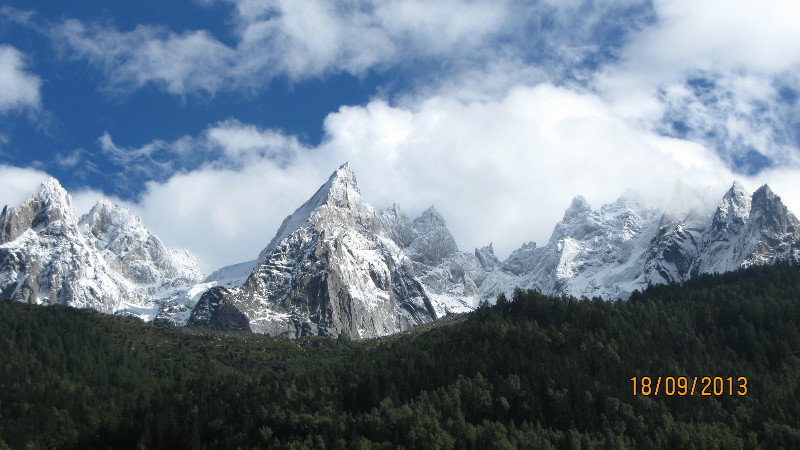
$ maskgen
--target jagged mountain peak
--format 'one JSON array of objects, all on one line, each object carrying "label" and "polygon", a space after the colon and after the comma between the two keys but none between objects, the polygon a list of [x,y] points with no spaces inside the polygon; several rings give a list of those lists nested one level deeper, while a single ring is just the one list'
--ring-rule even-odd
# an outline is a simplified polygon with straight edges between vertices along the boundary
[{"label": "jagged mountain peak", "polygon": [[112,210],[118,208],[123,208],[118,205],[114,203],[107,198],[103,197],[97,201],[91,210],[100,209],[108,210]]},{"label": "jagged mountain peak", "polygon": [[355,175],[347,162],[338,168],[309,200],[284,219],[277,233],[266,247],[262,250],[257,261],[262,261],[268,258],[277,245],[296,231],[307,226],[313,221],[324,215],[334,214],[336,220],[327,221],[327,225],[335,226],[343,221],[345,215],[358,222],[378,222],[374,208],[363,200],[357,185]]},{"label": "jagged mountain peak", "polygon": [[50,177],[42,182],[40,190],[36,197],[43,199],[47,199],[58,204],[67,204],[71,205],[71,199],[69,195],[57,179]]},{"label": "jagged mountain peak", "polygon": [[749,196],[749,194],[747,190],[742,183],[737,180],[735,180],[732,185],[730,189],[728,190],[728,194],[733,195],[741,196],[744,195]]},{"label": "jagged mountain peak", "polygon": [[749,191],[738,181],[735,181],[723,197],[721,204],[731,204],[742,205],[750,203],[751,195]]},{"label": "jagged mountain peak", "polygon": [[391,214],[395,217],[399,217],[403,215],[402,211],[397,203],[393,203],[391,207],[387,208],[386,211]]},{"label": "jagged mountain peak", "polygon": [[55,178],[50,178],[43,181],[39,190],[20,205],[15,207],[4,207],[0,217],[0,243],[12,241],[21,235],[25,230],[34,228],[41,229],[47,228],[54,233],[64,233],[76,226],[76,221],[71,199],[67,192]]},{"label": "jagged mountain peak", "polygon": [[474,252],[475,256],[482,267],[486,270],[491,270],[500,265],[500,261],[495,255],[493,247],[493,243],[488,243],[490,244],[481,248],[476,248]]},{"label": "jagged mountain peak", "polygon": [[92,207],[88,213],[83,215],[80,220],[81,225],[87,224],[92,225],[98,224],[99,222],[112,221],[118,226],[126,224],[138,227],[144,228],[140,218],[137,214],[127,208],[116,204],[105,198],[102,198]]},{"label": "jagged mountain peak", "polygon": [[[35,227],[57,221],[63,221],[70,225],[76,223],[75,213],[73,209],[71,197],[56,179],[51,177],[42,182],[40,190],[34,197],[34,203],[40,201],[39,210],[33,220],[32,226]],[[25,203],[30,204],[30,201]]]},{"label": "jagged mountain peak", "polygon": [[325,199],[327,203],[331,203],[341,207],[350,207],[352,201],[360,198],[360,193],[355,175],[347,161],[337,169],[330,177],[327,183],[319,189],[326,195]]},{"label": "jagged mountain peak", "polygon": [[764,184],[755,191],[752,196],[753,203],[759,202],[772,201],[776,199],[780,203],[780,198],[772,191],[768,184]]},{"label": "jagged mountain peak", "polygon": [[420,214],[413,222],[415,228],[421,232],[435,228],[446,227],[446,222],[444,218],[433,205]]},{"label": "jagged mountain peak", "polygon": [[109,313],[129,313],[144,317],[152,315],[139,312],[158,310],[157,301],[161,295],[171,295],[173,291],[195,283],[202,278],[196,260],[185,251],[168,248],[145,228],[136,214],[105,199],[100,201],[78,221],[69,194],[55,178],[44,180],[39,191],[18,206],[6,208],[0,216],[0,268],[0,299],[86,307]]},{"label": "jagged mountain peak", "polygon": [[767,184],[764,184],[752,194],[750,206],[750,221],[754,218],[766,215],[771,216],[778,216],[784,218],[791,214],[778,196],[771,190]]},{"label": "jagged mountain peak", "polygon": [[788,209],[777,195],[765,184],[753,193],[752,198],[750,214],[748,222],[765,230],[769,229],[773,232],[795,234],[800,232],[800,224],[797,219]]},{"label": "jagged mountain peak", "polygon": [[354,172],[351,169],[349,163],[345,163],[332,173],[328,180],[323,184],[309,200],[297,209],[295,213],[299,212],[306,211],[310,214],[315,210],[323,206],[333,206],[343,208],[349,208],[362,203],[360,192]]},{"label": "jagged mountain peak", "polygon": [[591,207],[587,200],[581,195],[576,195],[573,199],[569,207],[565,211],[562,221],[567,222],[580,215],[584,213],[587,213],[592,211]]},{"label": "jagged mountain peak", "polygon": [[417,232],[412,223],[402,211],[396,202],[391,207],[381,210],[379,216],[382,226],[384,234],[395,242],[402,248],[409,246],[417,236]]},{"label": "jagged mountain peak", "polygon": [[355,174],[349,162],[345,162],[337,169],[333,172],[329,179],[329,180],[335,180],[336,183],[351,184],[357,187],[356,184],[357,184]]},{"label": "jagged mountain peak", "polygon": [[433,205],[413,221],[413,227],[416,233],[416,236],[407,249],[407,251],[412,260],[429,265],[435,265],[439,264],[447,257],[459,251],[457,245],[448,229],[445,221],[442,215],[438,212]]},{"label": "jagged mountain peak", "polygon": [[[192,323],[210,324],[224,315],[223,304],[228,304],[244,315],[253,331],[295,337],[310,334],[356,338],[371,337],[396,332],[434,319],[436,312],[424,288],[414,274],[413,264],[394,239],[391,226],[402,228],[407,221],[397,208],[379,213],[360,196],[353,172],[347,164],[337,169],[309,200],[284,220],[275,236],[260,254],[252,268],[239,285],[228,284],[228,290],[211,290],[203,293],[192,314]],[[418,237],[411,227],[411,237]]]},{"label": "jagged mountain peak", "polygon": [[98,201],[87,214],[81,217],[79,224],[83,234],[90,238],[91,245],[100,253],[111,268],[133,282],[154,290],[163,290],[193,283],[202,279],[203,275],[195,258],[183,250],[169,248],[146,228],[137,214],[128,208],[118,205],[104,198]]},{"label": "jagged mountain peak", "polygon": [[713,215],[711,233],[706,240],[718,240],[730,235],[737,234],[741,231],[747,221],[751,212],[752,198],[749,192],[738,182],[734,182],[730,189],[726,192]]},{"label": "jagged mountain peak", "polygon": [[359,210],[363,208],[365,203],[362,199],[355,174],[348,163],[345,163],[333,172],[329,178],[306,203],[296,211],[302,211],[300,210],[311,212],[324,206]]},{"label": "jagged mountain peak", "polygon": [[95,245],[102,249],[111,245],[113,241],[122,239],[127,240],[146,241],[151,237],[147,228],[143,225],[139,216],[134,212],[107,199],[102,198],[89,211],[80,218],[79,225],[85,235],[96,238]]},{"label": "jagged mountain peak", "polygon": [[502,269],[515,275],[520,275],[531,270],[532,270],[537,247],[536,243],[530,240],[529,242],[523,243],[521,247],[513,251],[506,260],[502,262]]}]

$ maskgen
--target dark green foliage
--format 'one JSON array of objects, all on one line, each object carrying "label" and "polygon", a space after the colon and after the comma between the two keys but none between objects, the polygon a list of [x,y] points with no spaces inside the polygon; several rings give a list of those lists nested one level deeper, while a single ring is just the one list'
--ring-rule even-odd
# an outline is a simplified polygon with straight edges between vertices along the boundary
[{"label": "dark green foliage", "polygon": [[[686,285],[654,286],[625,302],[549,297],[518,290],[512,299],[402,335],[364,342],[315,338],[290,341],[247,334],[230,334],[194,329],[161,329],[137,321],[60,307],[0,304],[0,447],[155,448],[397,448],[754,448],[800,448],[800,271],[796,265],[783,264],[694,279]],[[746,396],[694,397],[633,397],[630,378],[634,376],[747,376],[749,391]]]}]

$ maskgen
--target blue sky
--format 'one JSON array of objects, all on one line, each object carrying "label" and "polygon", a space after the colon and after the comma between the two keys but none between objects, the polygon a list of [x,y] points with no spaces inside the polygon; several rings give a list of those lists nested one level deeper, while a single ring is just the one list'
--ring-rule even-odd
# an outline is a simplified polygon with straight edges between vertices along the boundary
[{"label": "blue sky", "polygon": [[800,139],[800,8],[794,1],[775,1],[766,6],[754,1],[554,1],[389,0],[385,1],[222,0],[111,2],[6,1],[0,9],[0,203],[18,203],[45,175],[58,178],[83,209],[103,195],[134,208],[168,244],[189,248],[199,256],[205,270],[255,256],[283,218],[302,202],[345,159],[355,167],[365,197],[380,208],[396,201],[412,215],[433,203],[445,214],[462,249],[493,242],[501,256],[527,240],[545,241],[573,195],[584,194],[596,207],[631,189],[662,202],[682,183],[713,199],[736,178],[753,187],[768,181],[790,205],[800,209],[798,174]]}]

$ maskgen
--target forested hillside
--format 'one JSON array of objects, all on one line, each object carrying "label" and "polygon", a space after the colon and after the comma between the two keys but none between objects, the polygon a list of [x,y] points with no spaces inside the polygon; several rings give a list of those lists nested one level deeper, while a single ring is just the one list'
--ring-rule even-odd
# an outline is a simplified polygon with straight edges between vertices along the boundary
[{"label": "forested hillside", "polygon": [[[655,286],[625,302],[549,297],[519,290],[513,298],[404,334],[362,342],[310,338],[292,341],[247,334],[227,334],[196,329],[163,329],[128,318],[110,317],[84,310],[2,303],[0,312],[0,447],[154,448],[283,447],[314,448],[514,448],[707,448],[800,447],[800,267],[788,263],[693,279],[684,285]],[[694,396],[676,389],[668,396],[666,377],[699,377]],[[702,396],[702,377],[724,378],[723,394]],[[651,395],[643,395],[641,377],[652,377]],[[746,392],[742,396],[739,377],[747,377]],[[634,395],[632,377],[639,379],[639,391]],[[659,395],[653,392],[661,376]]]}]

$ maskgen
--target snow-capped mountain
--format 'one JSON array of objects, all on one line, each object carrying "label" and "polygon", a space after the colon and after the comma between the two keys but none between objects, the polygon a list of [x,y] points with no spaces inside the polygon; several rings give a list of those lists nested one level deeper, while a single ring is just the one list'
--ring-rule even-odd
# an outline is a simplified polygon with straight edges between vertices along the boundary
[{"label": "snow-capped mountain", "polygon": [[699,273],[727,271],[752,264],[767,263],[783,258],[798,258],[799,222],[765,185],[751,196],[737,182],[725,196],[713,216],[691,201],[665,212],[627,195],[596,210],[580,195],[573,200],[545,246],[527,243],[500,262],[490,245],[470,253],[460,251],[441,214],[432,207],[411,221],[396,205],[378,212],[362,199],[349,165],[337,170],[314,196],[285,220],[275,236],[256,260],[217,270],[206,282],[219,285],[204,293],[193,312],[189,323],[228,329],[244,329],[292,337],[310,334],[364,338],[396,332],[452,313],[474,310],[481,300],[493,301],[500,292],[510,294],[516,287],[537,289],[547,293],[625,300],[633,291],[654,284],[682,281]]},{"label": "snow-capped mountain", "polygon": [[509,294],[516,288],[531,288],[550,294],[626,299],[633,291],[654,284],[685,281],[696,274],[722,272],[783,259],[800,260],[800,222],[765,184],[752,195],[735,182],[712,213],[690,195],[666,212],[627,195],[594,210],[582,196],[575,197],[544,246],[528,241],[500,262],[491,245],[469,252],[460,251],[441,214],[433,206],[412,220],[395,205],[379,212],[361,197],[353,171],[345,163],[304,204],[284,220],[276,234],[255,259],[219,269],[204,280],[195,259],[185,251],[167,248],[156,236],[152,235],[133,212],[103,200],[77,221],[69,196],[54,178],[46,181],[39,192],[16,208],[5,207],[0,215],[0,299],[46,304],[65,304],[110,313],[129,314],[164,325],[197,325],[229,330],[246,330],[289,337],[309,335],[366,338],[395,333],[446,315],[474,310],[482,300],[493,301],[499,293]]},{"label": "snow-capped mountain", "polygon": [[713,215],[703,214],[701,208],[690,207],[682,214],[658,210],[627,196],[594,211],[582,197],[576,197],[555,228],[548,244],[539,248],[530,242],[514,252],[506,261],[486,268],[488,272],[480,290],[484,298],[491,298],[502,292],[507,293],[516,287],[537,289],[545,293],[592,297],[599,296],[608,299],[626,299],[633,290],[641,290],[648,285],[683,281],[700,273],[720,273],[755,264],[772,263],[779,259],[800,259],[800,223],[766,184],[751,195],[737,182],[725,195]]},{"label": "snow-capped mountain", "polygon": [[800,223],[768,186],[764,185],[749,197],[740,185],[735,184],[726,194],[714,215],[707,234],[704,238],[700,258],[693,269],[695,273],[723,272],[756,264],[766,264],[787,258],[800,259]]},{"label": "snow-capped mountain", "polygon": [[185,250],[167,248],[158,237],[150,233],[135,213],[103,198],[79,221],[80,232],[87,237],[90,243],[103,257],[109,267],[148,292],[153,293],[187,285],[202,278],[197,261]]},{"label": "snow-capped mountain", "polygon": [[133,212],[104,200],[97,203],[88,214],[77,220],[70,197],[54,178],[44,182],[40,191],[17,207],[5,207],[0,215],[0,295],[6,300],[45,304],[62,304],[109,313],[129,313],[151,320],[160,308],[164,296],[175,296],[175,291],[197,283],[202,277],[195,259],[184,251],[169,249],[145,228]]},{"label": "snow-capped mountain", "polygon": [[[437,318],[430,299],[414,273],[412,261],[391,238],[386,237],[376,210],[362,199],[352,172],[346,163],[333,173],[327,182],[304,204],[284,220],[276,235],[262,251],[254,263],[244,263],[218,271],[210,281],[220,284],[203,294],[191,315],[189,324],[210,326],[226,329],[248,329],[258,332],[291,337],[306,335],[321,335],[334,337],[365,338],[394,333]],[[242,270],[253,268],[240,285]]]}]

